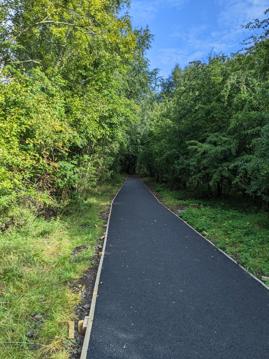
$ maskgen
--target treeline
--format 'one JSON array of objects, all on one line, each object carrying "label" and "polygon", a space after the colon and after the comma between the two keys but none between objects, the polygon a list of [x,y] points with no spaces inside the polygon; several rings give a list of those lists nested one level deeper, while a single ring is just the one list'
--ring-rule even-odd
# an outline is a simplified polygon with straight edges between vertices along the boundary
[{"label": "treeline", "polygon": [[152,101],[148,101],[149,110],[144,112],[144,118],[147,118],[147,126],[144,128],[138,164],[138,168],[140,172],[154,176],[157,180],[166,182],[175,187],[187,188],[193,191],[216,196],[224,194],[235,193],[251,196],[264,202],[269,202],[269,38],[269,21],[267,10],[265,20],[257,20],[247,25],[248,28],[255,29],[256,36],[250,39],[246,50],[229,58],[222,56],[213,57],[209,59],[208,63],[192,62],[184,70],[176,66],[170,78],[162,82],[161,90]]},{"label": "treeline", "polygon": [[22,206],[30,206],[41,212],[47,207],[56,207],[74,193],[83,194],[95,186],[100,179],[107,179],[122,169],[132,173],[136,169],[141,173],[150,175],[175,186],[217,195],[234,191],[259,198],[269,203],[269,61],[268,18],[248,24],[248,28],[255,28],[258,34],[245,52],[228,58],[222,56],[211,58],[207,63],[193,62],[183,70],[176,66],[170,78],[161,82],[161,92],[152,90],[157,72],[149,72],[145,52],[150,45],[151,36],[148,30],[133,30],[129,16],[121,10],[129,2],[124,0],[39,0],[2,0],[0,6],[0,217],[0,229],[12,223],[13,209]]},{"label": "treeline", "polygon": [[130,19],[122,10],[126,1],[116,0],[38,0],[2,0],[0,6],[0,147],[0,212],[6,216],[14,206],[31,205],[40,210],[47,206],[56,206],[60,199],[66,199],[73,192],[82,193],[95,185],[98,180],[108,178],[119,169],[122,153],[125,153],[131,132],[130,128],[138,121],[141,98],[148,88],[150,74],[147,70],[147,62],[143,54],[150,44],[150,35],[148,30],[133,30]]}]

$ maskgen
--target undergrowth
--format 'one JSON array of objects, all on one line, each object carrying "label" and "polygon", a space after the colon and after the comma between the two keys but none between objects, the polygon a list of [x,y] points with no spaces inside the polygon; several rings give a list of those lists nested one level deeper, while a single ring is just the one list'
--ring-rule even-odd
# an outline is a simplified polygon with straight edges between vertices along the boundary
[{"label": "undergrowth", "polygon": [[70,203],[64,210],[62,214],[48,220],[29,211],[27,215],[23,214],[24,224],[16,228],[12,227],[2,233],[0,239],[0,251],[1,255],[0,272],[0,359],[31,359],[44,358],[65,359],[69,357],[69,352],[73,343],[68,338],[67,321],[75,318],[75,307],[79,303],[82,289],[77,290],[75,283],[91,265],[91,261],[94,255],[97,241],[104,232],[104,220],[100,215],[107,209],[112,198],[121,183],[121,179],[117,179],[113,184],[102,184],[88,194],[86,199],[78,198]]}]

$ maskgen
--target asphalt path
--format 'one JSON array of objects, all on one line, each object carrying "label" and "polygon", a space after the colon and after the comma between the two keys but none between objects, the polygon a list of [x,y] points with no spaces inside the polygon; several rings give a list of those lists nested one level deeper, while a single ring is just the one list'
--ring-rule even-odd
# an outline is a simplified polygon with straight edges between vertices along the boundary
[{"label": "asphalt path", "polygon": [[108,235],[108,239],[88,354],[88,359],[265,359],[269,359],[269,291],[204,239],[196,232],[162,206],[153,196],[140,179],[129,178],[114,201]]}]

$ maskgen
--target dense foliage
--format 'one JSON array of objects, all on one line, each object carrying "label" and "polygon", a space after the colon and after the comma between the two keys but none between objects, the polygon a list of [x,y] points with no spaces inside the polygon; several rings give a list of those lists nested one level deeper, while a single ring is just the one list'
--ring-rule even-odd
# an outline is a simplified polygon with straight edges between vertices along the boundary
[{"label": "dense foliage", "polygon": [[176,66],[170,78],[162,83],[161,90],[156,97],[151,109],[147,111],[148,123],[147,128],[144,132],[138,166],[140,171],[156,177],[158,180],[167,182],[176,187],[187,188],[203,193],[218,195],[234,192],[252,196],[264,202],[269,202],[269,48],[268,30],[269,23],[267,10],[265,19],[248,24],[247,28],[256,29],[256,36],[248,40],[248,48],[242,52],[231,57],[217,56],[209,59],[208,63],[196,62],[190,63],[184,70]]},{"label": "dense foliage", "polygon": [[244,52],[228,58],[221,56],[210,58],[208,63],[192,62],[184,70],[176,66],[170,78],[161,82],[161,91],[153,91],[157,73],[148,71],[145,51],[149,46],[151,37],[148,30],[133,30],[129,17],[121,9],[129,1],[109,0],[80,1],[76,0],[3,0],[0,5],[0,62],[0,211],[8,220],[1,223],[3,229],[12,222],[12,208],[27,204],[42,211],[44,207],[54,205],[69,197],[70,193],[83,193],[101,179],[108,178],[121,168],[131,173],[137,168],[140,173],[145,173],[176,186],[218,195],[232,191],[247,194],[269,203],[269,67],[268,18],[248,24],[248,28],[258,30]]},{"label": "dense foliage", "polygon": [[131,127],[137,121],[139,113],[139,103],[148,85],[147,62],[143,54],[150,42],[149,30],[133,30],[128,16],[121,10],[126,1],[112,0],[37,0],[3,0],[0,6],[1,23],[0,28],[0,172],[0,208],[2,212],[7,212],[17,204],[27,203],[41,209],[53,201],[68,198],[69,194],[74,191],[83,192],[101,178],[109,178],[112,172],[118,169],[121,155],[127,146]]}]

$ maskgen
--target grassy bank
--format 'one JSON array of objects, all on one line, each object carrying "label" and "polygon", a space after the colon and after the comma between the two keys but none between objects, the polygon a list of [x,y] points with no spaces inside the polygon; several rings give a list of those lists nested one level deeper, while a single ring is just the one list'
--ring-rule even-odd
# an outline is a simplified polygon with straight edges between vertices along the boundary
[{"label": "grassy bank", "polygon": [[[152,181],[148,180],[146,181],[164,203],[206,237],[212,241],[215,245],[223,250],[234,258],[247,269],[258,277],[269,276],[269,213],[262,210],[250,202],[245,202],[241,199],[197,199],[190,193],[182,191],[173,191],[168,189],[165,185],[155,183]],[[265,281],[268,286],[269,281]]]},{"label": "grassy bank", "polygon": [[60,216],[49,220],[29,215],[28,221],[19,229],[11,229],[1,234],[0,243],[0,251],[1,255],[0,270],[0,357],[7,359],[53,358],[64,359],[69,357],[69,350],[72,345],[72,341],[68,340],[66,321],[75,319],[75,308],[80,300],[82,289],[77,283],[79,279],[92,263],[97,241],[103,233],[105,218],[102,214],[107,210],[112,198],[121,184],[123,179],[119,179],[112,184],[99,186],[86,200],[76,200],[66,208]]}]

